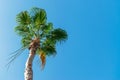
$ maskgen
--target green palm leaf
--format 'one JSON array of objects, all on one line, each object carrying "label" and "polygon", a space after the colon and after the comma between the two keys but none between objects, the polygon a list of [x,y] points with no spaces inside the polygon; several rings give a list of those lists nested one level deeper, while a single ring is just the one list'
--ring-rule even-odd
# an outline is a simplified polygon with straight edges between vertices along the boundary
[{"label": "green palm leaf", "polygon": [[18,35],[23,36],[30,35],[30,31],[28,27],[26,26],[24,26],[20,25],[22,26],[18,25],[20,26],[15,27],[15,31],[16,31]]},{"label": "green palm leaf", "polygon": [[47,39],[42,43],[41,48],[46,54],[47,55],[52,55],[56,54],[56,50],[55,45],[56,43],[53,41],[55,40]]},{"label": "green palm leaf", "polygon": [[24,12],[21,12],[17,15],[16,20],[17,21],[19,25],[29,25],[31,23],[31,19],[29,13],[26,11],[22,11]]},{"label": "green palm leaf", "polygon": [[31,14],[33,23],[37,29],[40,29],[40,25],[45,25],[46,23],[47,17],[46,13],[44,9],[36,8],[37,7],[31,9]]},{"label": "green palm leaf", "polygon": [[30,42],[31,44],[32,38],[29,36],[25,37],[24,36],[21,40],[21,42],[24,48],[25,47],[29,48],[29,46]]},{"label": "green palm leaf", "polygon": [[56,29],[55,29],[52,31],[50,36],[49,36],[51,39],[52,40],[59,42],[65,41],[67,38],[67,32],[65,30],[58,28]]}]

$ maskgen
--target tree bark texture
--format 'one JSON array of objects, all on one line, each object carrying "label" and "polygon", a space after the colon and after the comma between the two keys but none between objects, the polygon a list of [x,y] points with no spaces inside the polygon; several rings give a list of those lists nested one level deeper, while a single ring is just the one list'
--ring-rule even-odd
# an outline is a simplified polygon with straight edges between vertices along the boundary
[{"label": "tree bark texture", "polygon": [[40,42],[39,38],[36,38],[33,40],[32,41],[30,44],[29,50],[30,50],[29,56],[26,63],[25,72],[24,74],[25,80],[33,80],[33,76],[32,65],[33,59],[34,59],[37,48],[41,45],[39,44]]},{"label": "tree bark texture", "polygon": [[33,80],[33,76],[32,65],[33,60],[35,56],[35,53],[36,49],[32,48],[30,50],[29,56],[26,63],[24,76],[25,78],[25,80]]}]

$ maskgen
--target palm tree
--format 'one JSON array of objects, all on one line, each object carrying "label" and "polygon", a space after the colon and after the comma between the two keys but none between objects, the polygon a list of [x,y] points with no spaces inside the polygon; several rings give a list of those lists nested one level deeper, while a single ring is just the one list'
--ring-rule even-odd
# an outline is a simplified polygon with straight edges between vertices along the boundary
[{"label": "palm tree", "polygon": [[37,55],[38,55],[41,61],[41,68],[43,69],[45,65],[46,61],[46,57],[51,55],[55,55],[56,53],[56,43],[64,41],[67,39],[67,32],[64,30],[60,28],[54,28],[52,23],[51,22],[47,22],[47,18],[46,11],[43,9],[37,8],[35,7],[33,8],[29,11],[23,11],[18,14],[16,18],[17,23],[17,27],[15,27],[15,31],[16,31],[18,35],[22,37],[21,41],[22,45],[22,48],[21,48],[14,53],[18,52],[16,53],[18,54],[13,55],[11,58],[10,63],[26,49],[29,49],[29,55],[27,61],[26,60],[25,72],[24,74],[25,80],[33,80],[33,76],[32,65],[33,60],[36,54]]}]

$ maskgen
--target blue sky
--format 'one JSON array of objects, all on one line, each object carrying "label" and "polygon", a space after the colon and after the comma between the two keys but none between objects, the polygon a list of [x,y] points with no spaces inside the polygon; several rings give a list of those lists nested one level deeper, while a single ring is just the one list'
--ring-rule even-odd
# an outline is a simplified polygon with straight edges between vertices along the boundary
[{"label": "blue sky", "polygon": [[24,74],[23,76],[25,63],[28,55],[28,51],[26,51],[20,56],[14,62],[8,71],[7,71],[5,66],[4,66],[7,62],[7,57],[8,59],[10,53],[16,50],[21,47],[20,41],[20,37],[15,34],[14,29],[15,25],[16,27],[16,23],[15,18],[18,13],[24,10],[28,10],[33,7],[37,7],[45,9],[47,13],[48,19],[48,21],[53,22],[55,27],[59,27],[65,29],[68,33],[69,37],[67,41],[63,44],[61,45],[57,45],[57,54],[55,58],[51,57],[47,58],[47,63],[45,68],[44,71],[41,71],[38,63],[36,62],[37,58],[34,61],[33,67],[34,73],[34,80],[120,80],[120,58],[119,60],[120,54],[120,1],[118,0],[0,0],[0,34],[1,38],[0,43],[0,80],[24,80]]}]

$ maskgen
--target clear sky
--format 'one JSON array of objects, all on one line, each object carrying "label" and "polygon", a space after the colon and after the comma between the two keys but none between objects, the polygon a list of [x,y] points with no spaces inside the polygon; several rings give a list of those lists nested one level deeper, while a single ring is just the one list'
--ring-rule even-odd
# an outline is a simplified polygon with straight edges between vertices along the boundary
[{"label": "clear sky", "polygon": [[45,9],[47,13],[48,19],[48,21],[53,22],[55,27],[59,27],[65,29],[68,33],[69,36],[68,41],[61,45],[57,45],[57,53],[56,57],[51,57],[47,58],[47,63],[45,68],[44,71],[40,71],[40,66],[37,62],[37,56],[34,62],[33,66],[34,74],[34,80],[120,80],[120,0],[0,0],[0,38],[1,36],[0,43],[0,80],[24,80],[24,68],[26,60],[28,55],[28,51],[26,51],[19,57],[14,62],[11,66],[9,70],[7,71],[5,66],[4,66],[6,63],[10,53],[16,50],[21,47],[20,41],[20,37],[15,34],[14,29],[15,25],[16,27],[16,23],[15,18],[18,13],[24,10],[28,10],[33,7],[37,7]]}]

